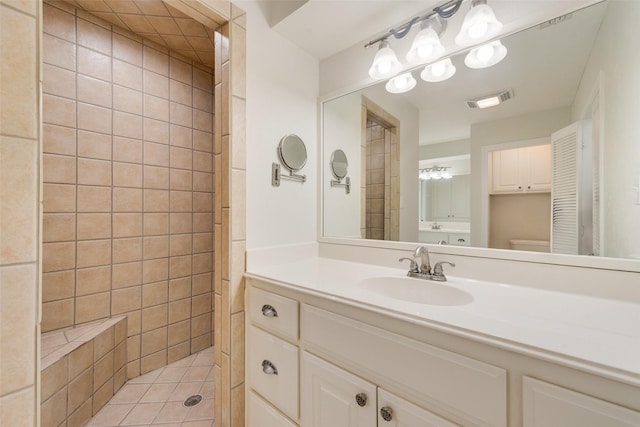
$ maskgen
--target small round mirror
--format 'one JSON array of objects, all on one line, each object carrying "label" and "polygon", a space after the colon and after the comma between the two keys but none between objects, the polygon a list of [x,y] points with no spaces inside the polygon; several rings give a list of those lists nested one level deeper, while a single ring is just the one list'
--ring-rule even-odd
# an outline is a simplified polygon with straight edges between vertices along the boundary
[{"label": "small round mirror", "polygon": [[342,150],[338,149],[333,152],[331,156],[330,163],[333,175],[336,179],[341,180],[347,175],[348,163],[346,155]]},{"label": "small round mirror", "polygon": [[291,171],[294,172],[298,171],[303,168],[306,163],[307,157],[307,151],[304,142],[296,135],[287,135],[282,138],[278,146],[278,154],[281,161],[284,166]]}]

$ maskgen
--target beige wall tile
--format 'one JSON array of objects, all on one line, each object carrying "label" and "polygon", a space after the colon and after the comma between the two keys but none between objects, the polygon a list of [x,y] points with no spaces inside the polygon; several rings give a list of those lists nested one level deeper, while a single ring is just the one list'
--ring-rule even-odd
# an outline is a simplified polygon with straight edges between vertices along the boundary
[{"label": "beige wall tile", "polygon": [[96,362],[114,348],[115,344],[115,329],[113,326],[98,334],[94,340],[94,363]]},{"label": "beige wall tile", "polygon": [[[169,146],[162,144],[155,143],[151,142],[144,142],[144,161],[145,165],[162,166],[169,167]],[[148,137],[145,132],[145,138],[149,138]]]},{"label": "beige wall tile", "polygon": [[142,355],[143,357],[162,350],[167,348],[167,327],[163,327],[142,334]]},{"label": "beige wall tile", "polygon": [[144,92],[152,95],[160,97],[165,99],[169,99],[169,81],[168,77],[161,74],[156,73],[152,71],[145,69],[143,72],[143,88]]},{"label": "beige wall tile", "polygon": [[[65,420],[67,412],[67,386],[56,393],[41,405],[41,426],[44,427],[54,426],[56,427]],[[29,405],[33,405],[33,401],[28,404],[21,407],[20,412],[24,414],[25,410],[25,407],[29,407]],[[11,425],[20,425],[27,426],[28,424],[17,421],[20,420],[15,418],[16,424],[8,424]],[[9,418],[5,418],[5,413],[3,410],[3,423]]]},{"label": "beige wall tile", "polygon": [[[75,212],[76,208],[76,185],[44,184],[43,187],[43,212]],[[16,210],[18,206],[13,205]],[[3,217],[7,218],[3,213]]]},{"label": "beige wall tile", "polygon": [[124,237],[142,236],[142,214],[138,213],[115,213],[113,216],[113,238]]},{"label": "beige wall tile", "polygon": [[199,316],[192,317],[191,324],[191,333],[192,337],[197,337],[201,335],[209,333],[211,330],[212,321],[210,312]]},{"label": "beige wall tile", "polygon": [[191,301],[188,297],[184,299],[170,302],[169,307],[168,319],[170,324],[180,322],[190,318],[191,316]]},{"label": "beige wall tile", "polygon": [[108,381],[112,380],[114,367],[114,353],[113,349],[105,355],[97,361],[96,361],[94,365],[93,390],[94,393]]},{"label": "beige wall tile", "polygon": [[169,144],[169,125],[167,122],[144,117],[143,122],[144,136],[146,140],[163,144]]},{"label": "beige wall tile", "polygon": [[83,103],[92,104],[96,106],[111,108],[112,106],[112,87],[111,83],[105,81],[82,75],[78,75],[77,80],[77,100]]},{"label": "beige wall tile", "polygon": [[[202,294],[208,292],[212,292],[213,286],[213,274],[209,272],[204,274],[194,275],[192,281],[192,292],[194,296]],[[211,305],[210,309],[213,307]]]},{"label": "beige wall tile", "polygon": [[167,363],[167,350],[165,349],[153,354],[146,356],[142,357],[141,362],[141,373],[143,374],[154,370],[166,365]]},{"label": "beige wall tile", "polygon": [[112,191],[110,187],[86,186],[77,186],[77,212],[91,212],[95,213],[100,212],[111,212],[112,202]]},{"label": "beige wall tile", "polygon": [[169,236],[164,235],[158,236],[144,237],[143,242],[144,247],[143,251],[143,255],[144,259],[166,258],[169,254]]},{"label": "beige wall tile", "polygon": [[[142,141],[118,136],[113,137],[113,160],[119,162],[142,163]],[[115,171],[114,173],[114,186],[115,184]]]},{"label": "beige wall tile", "polygon": [[235,387],[244,382],[244,371],[245,349],[245,321],[244,312],[239,312],[232,315],[231,320],[231,387]]},{"label": "beige wall tile", "polygon": [[135,286],[127,288],[115,290],[112,293],[112,305],[111,310],[113,315],[125,313],[137,309],[141,308],[141,286]]},{"label": "beige wall tile", "polygon": [[170,196],[170,212],[193,212],[193,193],[190,191],[179,191],[171,191]]},{"label": "beige wall tile", "polygon": [[101,52],[108,55],[111,55],[111,35],[110,31],[91,22],[81,19],[77,19],[77,44]]},{"label": "beige wall tile", "polygon": [[114,33],[112,38],[113,46],[113,56],[124,61],[138,66],[142,66],[142,44],[139,42],[123,36],[119,34]]},{"label": "beige wall tile", "polygon": [[181,190],[192,191],[193,172],[189,170],[173,169],[173,167],[170,171],[170,190]]},{"label": "beige wall tile", "polygon": [[167,357],[167,362],[172,363],[188,356],[191,354],[190,347],[190,341],[187,341],[180,344],[175,345],[168,348]]},{"label": "beige wall tile", "polygon": [[158,74],[169,77],[169,56],[159,51],[148,46],[143,46],[143,67],[148,70],[152,71]]},{"label": "beige wall tile", "polygon": [[0,37],[2,44],[3,71],[0,77],[0,85],[3,99],[10,99],[12,102],[1,102],[0,107],[0,117],[11,117],[11,120],[2,120],[0,124],[0,133],[31,138],[36,138],[38,129],[38,109],[33,106],[38,104],[38,84],[35,78],[37,65],[36,58],[36,37],[32,36],[37,33],[36,20],[32,18],[7,7],[1,7],[0,12]]},{"label": "beige wall tile", "polygon": [[168,281],[161,281],[163,282],[152,283],[143,285],[142,294],[142,304],[143,308],[165,303],[168,301],[168,293],[169,285]]},{"label": "beige wall tile", "polygon": [[113,135],[135,139],[142,139],[143,133],[143,121],[141,116],[119,111],[113,111]]},{"label": "beige wall tile", "polygon": [[142,189],[137,188],[113,188],[113,212],[142,212],[143,204]]},{"label": "beige wall tile", "polygon": [[76,306],[75,323],[78,324],[84,323],[100,319],[108,318],[110,314],[110,304],[111,296],[109,292],[103,292],[105,293],[100,293],[76,298]]},{"label": "beige wall tile", "polygon": [[73,71],[52,65],[47,64],[43,64],[43,92],[49,94],[72,99],[75,97],[76,89],[76,77]]},{"label": "beige wall tile", "polygon": [[188,84],[183,83],[177,80],[171,79],[170,82],[170,100],[189,106],[193,106],[193,96],[194,90],[192,86]]},{"label": "beige wall tile", "polygon": [[77,239],[80,240],[98,239],[111,238],[111,213],[79,213],[76,218],[77,224]]},{"label": "beige wall tile", "polygon": [[108,403],[109,399],[113,396],[114,392],[113,385],[113,380],[112,378],[104,384],[101,388],[96,391],[93,397],[93,413],[96,414]]},{"label": "beige wall tile", "polygon": [[112,61],[110,56],[82,47],[77,47],[77,70],[79,73],[106,81],[111,81],[112,75],[111,71]]},{"label": "beige wall tile", "polygon": [[170,124],[170,145],[175,146],[191,149],[193,142],[193,131],[191,127],[182,126],[175,124]]},{"label": "beige wall tile", "polygon": [[73,413],[68,415],[67,423],[67,427],[81,427],[88,423],[92,416],[93,412],[93,399],[89,398]]},{"label": "beige wall tile", "polygon": [[148,166],[144,165],[144,188],[163,189],[169,189],[169,169],[162,167]]},{"label": "beige wall tile", "polygon": [[43,214],[43,242],[54,242],[71,241],[75,240],[75,234],[76,226],[74,214]]},{"label": "beige wall tile", "polygon": [[188,255],[185,256],[171,257],[169,261],[169,278],[174,279],[179,277],[183,277],[191,275],[192,269],[192,256]]},{"label": "beige wall tile", "polygon": [[169,191],[164,190],[144,189],[144,208],[145,212],[169,212]]},{"label": "beige wall tile", "polygon": [[170,166],[173,168],[178,168],[182,169],[191,170],[193,161],[193,151],[179,147],[172,146],[170,149]]},{"label": "beige wall tile", "polygon": [[0,267],[0,281],[2,285],[2,298],[0,302],[0,311],[2,315],[2,321],[0,325],[0,335],[3,339],[0,343],[0,376],[3,380],[0,384],[0,396],[27,386],[35,382],[35,376],[33,360],[25,355],[35,354],[36,324],[36,308],[34,303],[37,293],[37,265],[21,265],[23,266]]},{"label": "beige wall tile", "polygon": [[113,83],[133,89],[142,91],[142,68],[138,66],[117,59],[113,59]]},{"label": "beige wall tile", "polygon": [[114,353],[114,360],[113,364],[114,376],[121,369],[126,366],[127,360],[127,345],[126,340],[115,346]]},{"label": "beige wall tile", "polygon": [[113,263],[124,263],[142,260],[142,238],[124,238],[122,239],[113,239]]},{"label": "beige wall tile", "polygon": [[214,206],[213,197],[213,193],[195,192],[193,194],[193,210],[196,212],[213,212]]},{"label": "beige wall tile", "polygon": [[130,263],[116,264],[112,266],[113,271],[112,280],[112,288],[115,289],[140,285],[142,277],[142,262],[132,262]]},{"label": "beige wall tile", "polygon": [[191,277],[184,277],[182,278],[173,279],[169,281],[169,301],[175,301],[189,297],[191,294],[192,281]]},{"label": "beige wall tile", "polygon": [[145,236],[156,235],[169,234],[169,213],[144,213],[143,227]]},{"label": "beige wall tile", "polygon": [[76,48],[74,44],[56,37],[51,36],[47,34],[43,34],[43,62],[75,71],[76,69]]},{"label": "beige wall tile", "polygon": [[69,380],[73,380],[88,369],[93,365],[94,340],[91,340],[82,345],[69,354],[69,372],[68,376]]},{"label": "beige wall tile", "polygon": [[[0,203],[0,232],[3,236],[0,240],[0,263],[16,263],[36,260],[37,237],[37,176],[36,172],[37,160],[37,144],[33,141],[28,141],[2,136],[0,140],[0,200],[13,200],[13,203]],[[23,242],[16,246],[14,242]]]},{"label": "beige wall tile", "polygon": [[187,233],[191,233],[194,228],[193,223],[193,218],[196,216],[189,213],[170,213],[170,233],[173,234]]},{"label": "beige wall tile", "polygon": [[76,269],[76,295],[79,296],[92,294],[102,292],[110,291],[111,287],[111,268],[110,264],[105,266],[82,269]]},{"label": "beige wall tile", "polygon": [[78,184],[88,185],[109,186],[112,184],[111,162],[103,161],[99,160],[79,158],[78,161]]},{"label": "beige wall tile", "polygon": [[144,116],[154,119],[167,122],[169,121],[169,101],[165,98],[161,97],[157,97],[153,95],[148,94],[144,94],[143,98],[144,106]]},{"label": "beige wall tile", "polygon": [[141,115],[143,111],[143,99],[142,94],[140,91],[122,86],[117,85],[113,85],[113,109],[119,111],[137,115]]},{"label": "beige wall tile", "polygon": [[75,267],[75,244],[72,242],[67,242],[63,243],[43,243],[43,261],[42,265],[43,273],[53,271],[68,270]]},{"label": "beige wall tile", "polygon": [[49,154],[43,154],[43,181],[49,183],[75,184],[76,180],[76,161],[75,157],[64,156]]},{"label": "beige wall tile", "polygon": [[78,102],[77,105],[77,125],[79,129],[106,134],[110,134],[112,131],[112,110],[109,108],[105,108],[94,105]]},{"label": "beige wall tile", "polygon": [[142,165],[126,163],[114,162],[113,165],[113,186],[126,187],[141,188],[143,183],[143,170]]},{"label": "beige wall tile", "polygon": [[203,232],[214,232],[214,219],[212,213],[193,213],[193,231],[198,233]]},{"label": "beige wall tile", "polygon": [[89,240],[85,241],[79,241],[77,244],[77,268],[81,268],[106,265],[111,264],[111,240]]},{"label": "beige wall tile", "polygon": [[43,6],[43,13],[48,18],[43,21],[43,32],[72,42],[75,42],[75,16],[67,11],[64,11],[56,7],[51,6],[45,3]]},{"label": "beige wall tile", "polygon": [[193,173],[193,190],[196,191],[206,192],[213,193],[213,173],[196,172]]},{"label": "beige wall tile", "polygon": [[190,341],[190,335],[191,323],[189,319],[183,321],[171,324],[168,328],[168,345],[173,346],[186,341]]},{"label": "beige wall tile", "polygon": [[143,282],[144,284],[156,282],[166,280],[168,279],[168,258],[160,258],[162,259],[147,260],[143,261]]},{"label": "beige wall tile", "polygon": [[68,379],[68,357],[64,357],[57,362],[41,371],[41,402],[45,401],[58,391],[67,385]]},{"label": "beige wall tile", "polygon": [[48,124],[43,124],[43,152],[64,155],[75,155],[76,151],[76,129]]},{"label": "beige wall tile", "polygon": [[191,343],[191,352],[193,353],[198,352],[206,348],[211,347],[212,343],[211,334],[209,331],[208,333],[192,338]]},{"label": "beige wall tile", "polygon": [[42,304],[42,320],[41,327],[43,332],[59,329],[74,325],[75,299],[65,299],[63,300],[48,302]]},{"label": "beige wall tile", "polygon": [[42,298],[43,302],[47,302],[62,299],[74,297],[75,287],[75,270],[67,270],[65,271],[61,271],[48,273],[44,273],[42,277]]},{"label": "beige wall tile", "polygon": [[183,234],[171,235],[170,240],[170,254],[172,257],[191,254],[192,252],[192,247],[193,235],[189,233],[190,234]]},{"label": "beige wall tile", "polygon": [[143,309],[142,312],[142,331],[144,335],[144,333],[167,325],[168,315],[168,309],[167,304],[159,305]]},{"label": "beige wall tile", "polygon": [[72,413],[91,396],[93,391],[92,387],[93,373],[93,368],[89,368],[82,373],[75,379],[69,383],[68,390],[67,413]]}]

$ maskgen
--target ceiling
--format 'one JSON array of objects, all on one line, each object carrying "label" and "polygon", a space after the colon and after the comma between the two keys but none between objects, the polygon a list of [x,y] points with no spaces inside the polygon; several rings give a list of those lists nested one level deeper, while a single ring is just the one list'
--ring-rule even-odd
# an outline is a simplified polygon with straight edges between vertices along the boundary
[{"label": "ceiling", "polygon": [[181,54],[186,57],[214,69],[214,35],[213,28],[221,24],[214,21],[202,23],[196,21],[170,5],[161,0],[65,0],[75,7],[86,11],[112,24],[132,32]]}]

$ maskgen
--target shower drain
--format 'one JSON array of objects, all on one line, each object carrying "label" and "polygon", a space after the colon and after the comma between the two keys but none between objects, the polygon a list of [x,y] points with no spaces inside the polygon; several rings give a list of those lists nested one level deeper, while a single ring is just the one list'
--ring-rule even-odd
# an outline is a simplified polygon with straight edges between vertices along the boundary
[{"label": "shower drain", "polygon": [[193,395],[189,397],[184,401],[184,406],[187,407],[192,407],[196,405],[201,402],[202,398],[202,396],[200,395]]}]

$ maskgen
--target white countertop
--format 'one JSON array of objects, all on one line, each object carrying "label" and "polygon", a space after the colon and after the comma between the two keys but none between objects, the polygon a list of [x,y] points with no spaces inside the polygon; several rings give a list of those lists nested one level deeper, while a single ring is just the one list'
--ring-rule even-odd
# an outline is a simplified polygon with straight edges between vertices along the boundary
[{"label": "white countertop", "polygon": [[560,361],[588,371],[640,386],[640,304],[623,302],[525,287],[472,280],[448,275],[449,280],[440,285],[454,287],[472,294],[473,301],[465,305],[441,306],[410,302],[383,296],[361,286],[357,283],[366,278],[385,276],[405,277],[406,270],[318,257],[310,257],[291,263],[253,266],[246,274],[252,277],[268,279],[298,291],[324,296],[348,304],[356,304],[378,312],[454,333],[523,353]]}]

